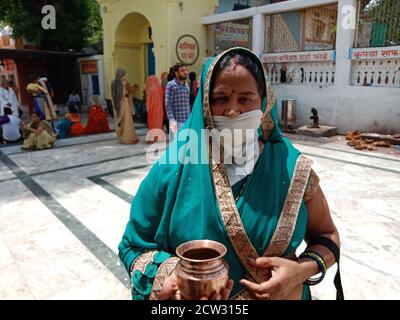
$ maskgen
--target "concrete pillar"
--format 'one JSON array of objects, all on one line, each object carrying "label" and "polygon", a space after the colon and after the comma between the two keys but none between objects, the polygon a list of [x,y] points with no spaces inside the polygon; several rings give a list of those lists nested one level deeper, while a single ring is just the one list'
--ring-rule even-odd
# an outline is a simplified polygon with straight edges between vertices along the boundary
[{"label": "concrete pillar", "polygon": [[338,89],[342,89],[350,85],[351,73],[351,68],[352,64],[349,58],[349,50],[353,48],[355,37],[356,20],[357,4],[357,0],[338,0],[338,19],[337,24],[336,47],[336,62],[335,81],[335,85]]},{"label": "concrete pillar", "polygon": [[264,51],[265,31],[265,16],[262,14],[257,14],[253,16],[252,27],[252,49],[255,54],[260,58]]},{"label": "concrete pillar", "polygon": [[[104,46],[104,75],[103,79],[104,85],[105,91],[104,89],[105,99],[111,99],[111,82],[115,74],[115,69],[116,59],[114,55],[115,36],[113,35],[111,30],[103,30],[103,43],[113,43],[109,46]],[[105,19],[109,19],[108,15],[107,17],[103,17],[103,24]]]},{"label": "concrete pillar", "polygon": [[[167,26],[166,24],[167,30],[166,51],[166,57],[167,65],[171,67],[174,63],[172,49],[174,44],[172,42],[172,35],[173,35],[172,31],[173,11],[174,7],[173,9],[174,2],[171,0],[167,0]],[[168,73],[170,67],[166,67],[166,68]]]}]

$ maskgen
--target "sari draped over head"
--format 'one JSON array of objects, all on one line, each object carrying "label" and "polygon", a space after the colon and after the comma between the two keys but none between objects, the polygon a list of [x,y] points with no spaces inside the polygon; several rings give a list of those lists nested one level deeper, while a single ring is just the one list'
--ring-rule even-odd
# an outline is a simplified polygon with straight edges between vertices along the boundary
[{"label": "sari draped over head", "polygon": [[102,133],[111,132],[111,130],[108,123],[107,116],[106,112],[103,109],[101,105],[100,98],[99,96],[92,96],[91,99],[92,105],[90,109],[88,120],[88,122],[85,128],[85,133],[88,134]]},{"label": "sari draped over head", "polygon": [[152,142],[156,141],[160,141],[163,137],[163,132],[155,132],[154,129],[163,130],[163,120],[164,116],[163,109],[164,109],[163,105],[164,95],[161,86],[160,82],[156,76],[150,76],[147,81],[146,86],[146,104],[148,117],[147,121],[148,127],[149,132],[148,132],[146,140]]},{"label": "sari draped over head", "polygon": [[121,106],[121,101],[123,96],[123,92],[124,86],[122,79],[126,75],[126,71],[120,68],[119,67],[116,73],[116,79],[112,81],[111,88],[114,107],[118,116]]},{"label": "sari draped over head", "polygon": [[48,89],[48,82],[46,78],[43,78],[39,80],[39,83],[42,87],[46,89],[44,94],[45,96],[45,100],[46,106],[44,114],[45,114],[45,119],[48,121],[52,121],[58,118],[55,110],[55,106],[54,104],[51,96]]},{"label": "sari draped over head", "polygon": [[161,87],[165,87],[167,85],[168,81],[168,73],[164,71],[161,75],[160,77],[161,81]]},{"label": "sari draped over head", "polygon": [[71,121],[71,125],[69,133],[72,136],[77,136],[85,134],[85,129],[81,122],[81,117],[80,115],[76,113],[68,112],[65,116],[65,118]]},{"label": "sari draped over head", "polygon": [[[264,148],[252,172],[242,190],[240,186],[241,181],[230,187],[225,164],[214,162],[213,154],[224,152],[221,146],[216,147],[206,139],[203,129],[214,129],[210,105],[210,86],[215,66],[228,52],[235,51],[249,55],[263,71],[262,62],[249,50],[242,48],[232,48],[207,63],[202,70],[199,90],[191,115],[165,153],[154,165],[142,183],[132,203],[130,218],[119,247],[119,255],[131,276],[133,285],[132,295],[133,299],[157,299],[157,293],[178,262],[175,251],[180,244],[191,240],[206,239],[217,241],[224,244],[227,248],[225,259],[230,267],[229,276],[235,282],[230,298],[246,298],[246,293],[239,281],[247,275],[259,283],[267,280],[265,272],[261,274],[248,262],[247,258],[256,258],[260,256],[273,256],[284,257],[293,255],[305,237],[308,214],[304,199],[305,195],[315,192],[315,188],[310,189],[310,185],[311,161],[300,154],[287,139],[283,137],[278,127],[277,106],[271,87],[267,80],[264,84],[267,88],[267,97],[263,97],[262,109],[263,113],[262,123],[259,129],[259,139],[264,142]],[[187,152],[179,153],[184,159],[177,164],[164,164],[181,150],[187,147],[187,139],[179,139],[180,135],[184,134],[186,129],[190,129],[207,142],[199,147],[198,156],[207,160],[202,164],[184,163],[188,156]],[[309,291],[304,290],[305,297]]]},{"label": "sari draped over head", "polygon": [[135,127],[133,119],[134,112],[133,101],[132,95],[133,89],[129,83],[125,76],[126,74],[125,70],[119,68],[116,75],[116,79],[112,83],[112,92],[114,103],[113,111],[114,115],[115,131],[120,144],[135,144],[139,142],[136,134]]}]

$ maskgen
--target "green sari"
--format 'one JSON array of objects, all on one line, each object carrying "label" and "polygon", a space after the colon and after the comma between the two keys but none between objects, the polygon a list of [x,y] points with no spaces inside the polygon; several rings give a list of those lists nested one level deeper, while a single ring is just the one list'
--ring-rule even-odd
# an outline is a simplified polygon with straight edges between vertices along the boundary
[{"label": "green sari", "polygon": [[[214,240],[224,244],[228,250],[225,259],[230,267],[230,277],[235,283],[230,297],[245,298],[243,286],[238,282],[248,274],[259,283],[267,280],[264,275],[258,274],[257,270],[248,263],[246,257],[293,255],[305,237],[308,213],[303,199],[310,183],[311,161],[302,156],[280,132],[277,120],[277,107],[270,85],[266,82],[268,101],[264,96],[262,109],[264,114],[259,132],[260,139],[264,141],[264,149],[257,162],[252,174],[247,177],[247,181],[236,204],[235,197],[240,194],[242,180],[230,188],[224,163],[214,165],[212,157],[212,146],[206,143],[204,148],[198,151],[198,158],[207,159],[206,164],[179,163],[175,164],[165,164],[170,157],[174,158],[182,148],[187,147],[187,140],[175,139],[166,152],[152,168],[142,183],[132,203],[130,218],[119,247],[119,255],[131,276],[133,285],[132,299],[157,299],[156,294],[179,260],[174,254],[177,247],[185,241],[204,239]],[[227,52],[204,65],[201,75],[201,83],[191,116],[180,131],[184,133],[185,128],[194,130],[201,139],[205,139],[202,129],[212,129],[213,125],[209,102],[210,83],[215,65]],[[250,55],[263,69],[260,61],[252,52],[242,48],[234,48],[229,50],[243,51]],[[183,161],[189,156],[186,152],[178,154]],[[304,289],[303,298],[309,298],[309,291]]]}]

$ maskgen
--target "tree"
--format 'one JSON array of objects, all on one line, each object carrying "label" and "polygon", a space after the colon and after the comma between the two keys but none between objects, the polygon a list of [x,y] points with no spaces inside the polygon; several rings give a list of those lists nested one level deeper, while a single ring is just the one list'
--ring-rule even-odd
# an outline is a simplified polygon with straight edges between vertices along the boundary
[{"label": "tree", "polygon": [[[12,27],[13,31],[13,37],[18,38],[23,37],[29,41],[33,41],[46,50],[68,50],[79,51],[83,48],[98,43],[102,37],[102,22],[100,14],[100,5],[94,0],[0,0],[0,20]],[[44,16],[41,12],[44,5],[51,5],[55,7],[56,11],[56,30],[44,30],[42,27],[42,20]]]},{"label": "tree", "polygon": [[366,20],[373,22],[372,38],[371,43],[372,46],[383,46],[400,45],[400,0],[365,0],[363,4],[363,12]]}]

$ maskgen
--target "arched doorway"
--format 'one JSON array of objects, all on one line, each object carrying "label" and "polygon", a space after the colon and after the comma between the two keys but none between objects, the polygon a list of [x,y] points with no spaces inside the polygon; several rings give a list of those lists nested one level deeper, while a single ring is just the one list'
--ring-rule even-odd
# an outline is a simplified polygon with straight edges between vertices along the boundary
[{"label": "arched doorway", "polygon": [[151,26],[148,20],[141,14],[135,12],[129,14],[122,19],[117,28],[115,37],[114,52],[113,54],[115,58],[114,75],[117,68],[122,68],[126,70],[128,79],[132,86],[135,84],[139,85],[140,90],[138,98],[141,98],[141,94],[144,89],[145,82],[148,76],[155,73],[155,59],[153,51],[154,43],[153,45]]}]

